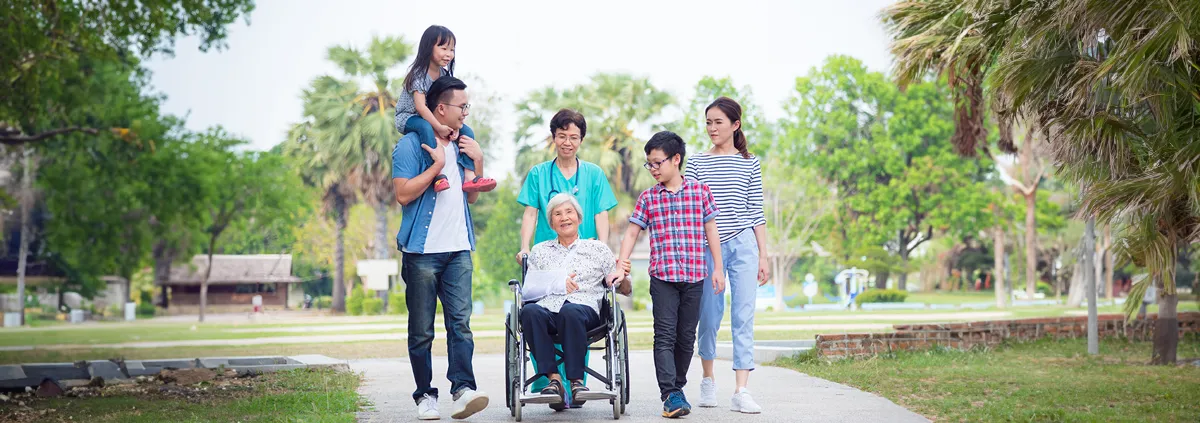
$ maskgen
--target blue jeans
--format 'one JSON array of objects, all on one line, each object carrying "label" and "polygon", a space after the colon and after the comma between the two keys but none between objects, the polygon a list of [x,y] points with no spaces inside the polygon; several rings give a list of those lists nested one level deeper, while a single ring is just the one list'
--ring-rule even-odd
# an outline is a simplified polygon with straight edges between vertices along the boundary
[{"label": "blue jeans", "polygon": [[455,393],[464,388],[477,389],[472,366],[474,345],[470,322],[472,307],[472,274],[473,266],[470,250],[450,253],[420,254],[404,253],[401,273],[406,285],[406,302],[408,309],[408,344],[409,358],[417,388],[413,395],[414,401],[427,394],[436,397],[439,391],[432,387],[432,356],[431,349],[434,338],[434,323],[438,298],[442,303],[447,336],[448,362],[447,378],[451,383],[451,392]]},{"label": "blue jeans", "polygon": [[[404,133],[417,133],[422,144],[433,148],[437,148],[436,135],[431,124],[417,114],[409,118],[405,123]],[[466,169],[474,171],[475,167],[474,160],[470,158],[464,153],[460,153],[458,159],[458,163]],[[461,134],[474,139],[475,135],[472,129],[468,125],[464,124],[460,131]]]},{"label": "blue jeans", "polygon": [[[756,296],[759,253],[755,235],[752,229],[746,229],[735,237],[721,244],[723,262],[725,269],[727,292],[731,293],[731,327],[733,343],[733,370],[754,370],[753,346],[754,342],[753,331]],[[704,291],[702,298],[698,334],[700,357],[705,360],[714,360],[716,355],[716,337],[724,316],[725,306],[725,293],[713,295],[711,276],[703,281]],[[706,260],[710,276],[714,272],[714,265],[711,253],[706,250]]]}]

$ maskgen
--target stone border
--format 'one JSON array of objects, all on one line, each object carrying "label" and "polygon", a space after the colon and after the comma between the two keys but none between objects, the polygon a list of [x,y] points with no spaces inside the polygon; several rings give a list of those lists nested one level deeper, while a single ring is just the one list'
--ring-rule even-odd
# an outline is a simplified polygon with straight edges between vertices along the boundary
[{"label": "stone border", "polygon": [[[1087,316],[1073,316],[1072,317],[1040,318],[952,323],[914,324],[896,324],[892,333],[852,333],[821,335],[816,336],[816,349],[819,356],[830,359],[872,356],[897,351],[910,351],[927,349],[937,346],[960,349],[968,349],[978,346],[995,346],[1007,340],[1028,341],[1044,338],[1079,338],[1087,336]],[[1150,314],[1145,319],[1128,321],[1120,314],[1098,315],[1098,333],[1101,338],[1118,337],[1135,340],[1148,340],[1152,338],[1158,314]],[[1200,333],[1200,312],[1177,313],[1180,335]]]},{"label": "stone border", "polygon": [[348,362],[320,355],[224,357],[183,359],[123,360],[98,360],[69,363],[35,363],[16,365],[0,365],[0,391],[24,391],[28,388],[36,388],[48,380],[65,387],[88,385],[95,378],[103,379],[106,383],[113,382],[131,381],[137,377],[157,375],[164,370],[193,369],[230,369],[240,372],[255,372],[259,373],[306,368],[327,368],[342,371],[349,370]]}]

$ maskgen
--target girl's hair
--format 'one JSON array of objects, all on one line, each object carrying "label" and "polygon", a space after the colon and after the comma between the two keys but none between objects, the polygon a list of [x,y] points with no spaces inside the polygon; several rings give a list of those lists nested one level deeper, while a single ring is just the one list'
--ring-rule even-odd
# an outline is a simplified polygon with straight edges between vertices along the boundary
[{"label": "girl's hair", "polygon": [[744,158],[750,159],[751,155],[748,151],[747,140],[742,129],[741,123],[742,107],[734,100],[723,96],[718,98],[704,109],[706,114],[711,109],[715,107],[719,109],[729,119],[731,124],[734,122],[739,122],[739,128],[734,132],[733,137],[734,146]]},{"label": "girl's hair", "polygon": [[[430,61],[431,61],[434,47],[456,42],[455,36],[447,27],[436,25],[432,25],[426,29],[421,38],[416,56],[407,73],[404,84],[405,91],[412,91],[413,81],[422,73],[427,73]],[[447,68],[448,74],[453,75],[455,63],[456,59],[452,59]]]}]

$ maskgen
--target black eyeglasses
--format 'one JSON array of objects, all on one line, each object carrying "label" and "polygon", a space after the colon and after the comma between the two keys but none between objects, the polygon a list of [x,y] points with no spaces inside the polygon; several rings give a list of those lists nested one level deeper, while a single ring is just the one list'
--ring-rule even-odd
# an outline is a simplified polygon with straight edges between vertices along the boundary
[{"label": "black eyeglasses", "polygon": [[670,159],[664,159],[657,162],[647,162],[643,164],[643,167],[648,170],[655,170],[659,168],[662,164],[663,163],[669,160]]},{"label": "black eyeglasses", "polygon": [[464,113],[468,112],[471,106],[471,104],[470,103],[466,103],[462,105],[457,105],[449,103],[439,103],[450,106],[459,107]]}]

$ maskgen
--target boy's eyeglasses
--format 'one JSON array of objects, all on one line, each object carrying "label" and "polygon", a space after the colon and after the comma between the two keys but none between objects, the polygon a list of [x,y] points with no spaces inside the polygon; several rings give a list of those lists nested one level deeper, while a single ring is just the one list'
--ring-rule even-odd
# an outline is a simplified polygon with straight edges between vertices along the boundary
[{"label": "boy's eyeglasses", "polygon": [[464,113],[468,112],[471,106],[471,104],[470,103],[466,103],[462,105],[457,105],[449,103],[439,103],[446,105],[455,107],[459,107]]},{"label": "boy's eyeglasses", "polygon": [[664,159],[657,162],[647,162],[643,164],[643,167],[648,170],[654,170],[658,169],[661,165],[669,159]]}]

